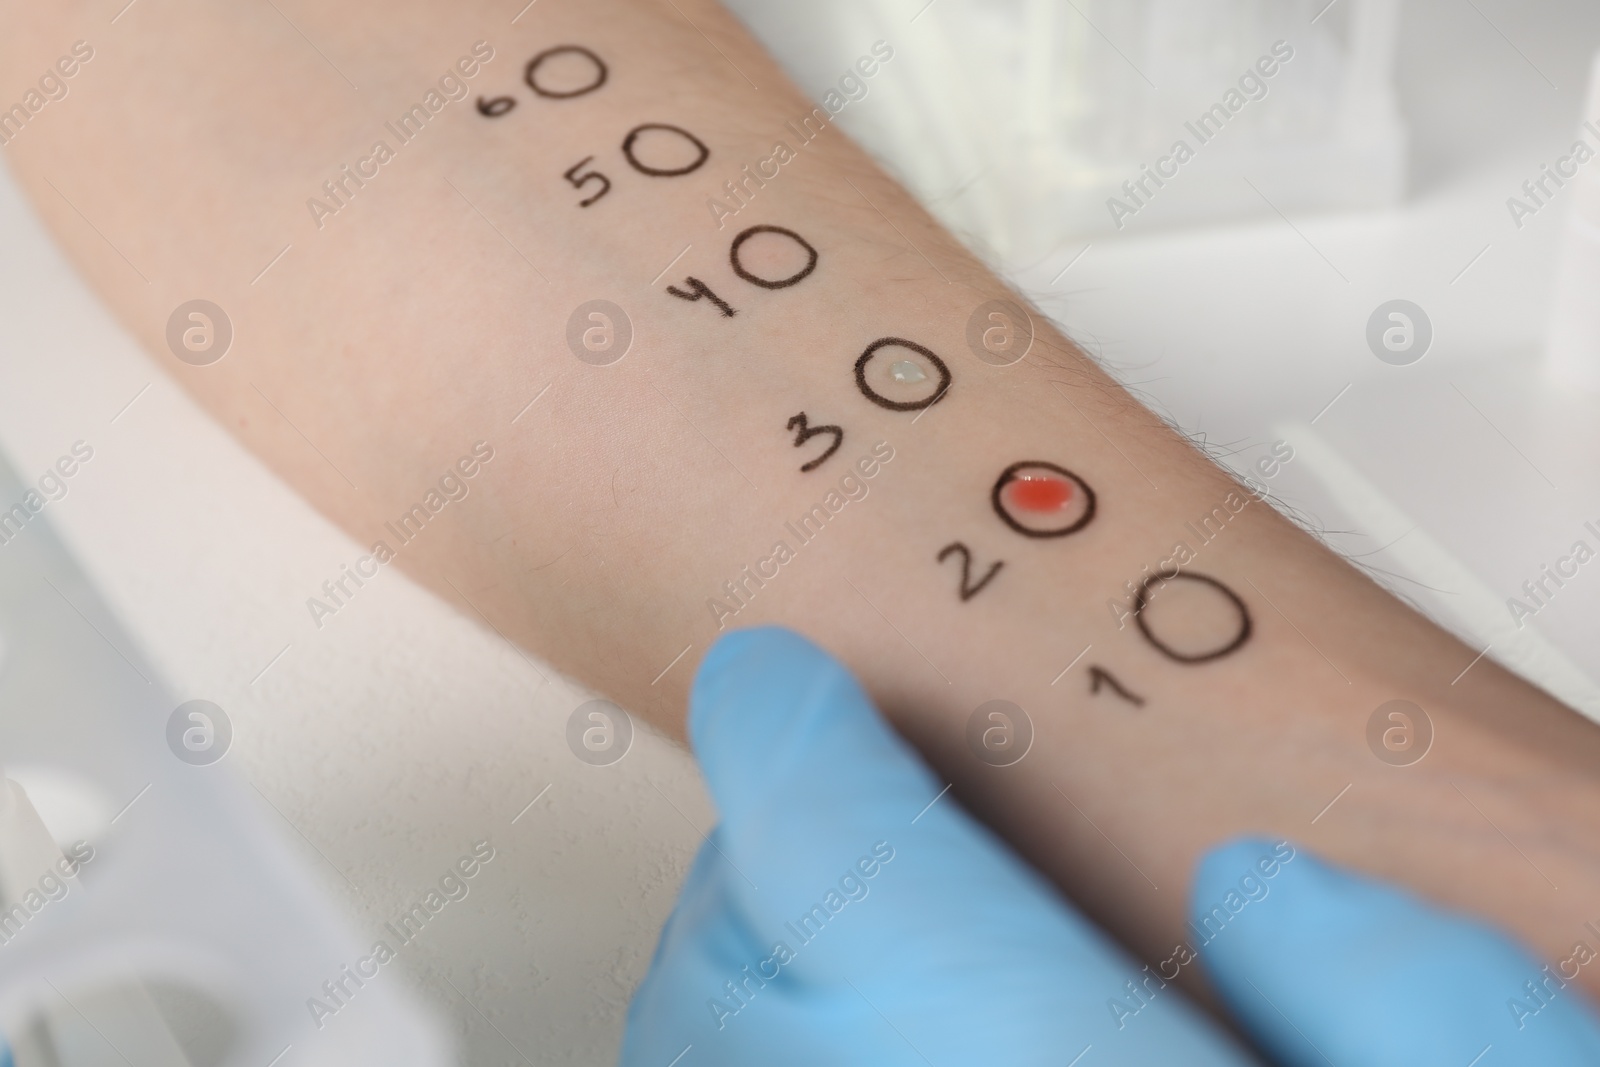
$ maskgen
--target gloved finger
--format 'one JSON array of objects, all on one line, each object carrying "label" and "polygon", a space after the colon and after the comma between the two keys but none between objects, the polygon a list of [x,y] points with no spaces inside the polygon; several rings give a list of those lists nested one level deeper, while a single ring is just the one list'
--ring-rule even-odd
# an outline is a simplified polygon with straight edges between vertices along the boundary
[{"label": "gloved finger", "polygon": [[[876,830],[879,820],[906,826],[943,786],[883,721],[853,677],[831,656],[795,633],[775,626],[734,631],[718,640],[701,662],[690,697],[689,736],[725,825],[738,837],[742,824],[819,823],[844,830],[854,820]],[[805,812],[794,810],[794,803],[804,803]]]},{"label": "gloved finger", "polygon": [[716,832],[698,851],[676,906],[664,927],[649,970],[630,1002],[619,1067],[662,1067],[667,1064],[737,1064],[759,1062],[776,1067],[812,1067],[820,1063],[864,1062],[880,1067],[918,1067],[915,1051],[898,1040],[888,1044],[869,1005],[844,986],[838,989],[805,988],[786,967],[793,957],[775,954],[754,939],[728,882],[737,879],[715,842]]},{"label": "gloved finger", "polygon": [[743,1004],[732,999],[740,988],[748,992],[766,983],[757,971],[764,952],[744,922],[742,912],[728,890],[729,869],[715,842],[715,831],[697,853],[673,911],[663,928],[649,969],[630,1002],[620,1067],[659,1067],[674,1060],[684,1048],[712,1032],[724,1029],[730,1012],[707,1007],[713,1002]]},{"label": "gloved finger", "polygon": [[1023,897],[1035,912],[1056,906],[1055,895],[948,796],[931,805],[945,786],[885,723],[851,675],[834,658],[788,630],[765,628],[734,632],[720,640],[702,662],[691,696],[690,735],[721,819],[721,840],[741,882],[734,887],[755,921],[809,938],[848,906],[908,881],[917,885],[918,905],[913,911],[878,916],[872,928],[887,940],[922,934],[929,921],[986,922],[993,937],[1031,952],[1037,934],[1024,922],[1006,922],[991,905],[979,915],[965,914],[969,900]]},{"label": "gloved finger", "polygon": [[[1065,903],[1041,878],[948,796],[935,802],[944,785],[885,723],[854,679],[834,658],[789,631],[769,628],[735,632],[717,643],[701,665],[691,696],[690,735],[722,821],[718,839],[738,876],[727,881],[759,940],[782,941],[797,957],[784,973],[817,989],[857,994],[920,1047],[940,1049],[939,1062],[1028,1062],[999,1054],[1040,1047],[1045,1029],[1064,1061],[1098,1040],[1131,1055],[1175,1041],[1194,1051],[1186,1063],[1242,1063],[1232,1045],[1169,989],[1133,1032],[1108,1007],[1107,1000],[1131,981],[1147,981],[1143,969]],[[984,1003],[1009,1004],[1026,1023],[1014,1035],[973,1026],[973,982],[982,980]]]},{"label": "gloved finger", "polygon": [[1246,839],[1218,848],[1202,859],[1191,895],[1191,942],[1216,988],[1264,1051],[1285,1067],[1432,1067],[1535,1065],[1549,1067],[1600,1063],[1600,1027],[1571,976],[1600,949],[1600,944],[1578,945],[1563,971],[1543,965],[1499,931],[1471,919],[1437,909],[1400,889],[1335,868],[1288,844]]},{"label": "gloved finger", "polygon": [[677,1061],[700,1064],[761,1062],[774,1067],[813,1067],[818,1063],[843,1062],[840,1050],[846,1046],[857,1061],[880,1067],[917,1067],[926,1063],[905,1041],[883,1026],[868,1003],[846,985],[824,989],[799,983],[788,965],[794,958],[758,941],[745,921],[729,882],[738,879],[722,854],[716,830],[697,853],[673,912],[666,922],[649,970],[630,1003],[619,1065],[623,1067],[657,1067]]}]

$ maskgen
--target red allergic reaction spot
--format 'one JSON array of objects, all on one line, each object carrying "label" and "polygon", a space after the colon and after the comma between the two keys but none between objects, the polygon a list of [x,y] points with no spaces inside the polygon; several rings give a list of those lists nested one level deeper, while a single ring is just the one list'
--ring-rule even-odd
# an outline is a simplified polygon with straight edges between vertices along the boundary
[{"label": "red allergic reaction spot", "polygon": [[1074,488],[1069,480],[1051,476],[1021,476],[1011,481],[1005,489],[1008,504],[1019,510],[1040,513],[1050,513],[1060,511],[1075,495]]}]

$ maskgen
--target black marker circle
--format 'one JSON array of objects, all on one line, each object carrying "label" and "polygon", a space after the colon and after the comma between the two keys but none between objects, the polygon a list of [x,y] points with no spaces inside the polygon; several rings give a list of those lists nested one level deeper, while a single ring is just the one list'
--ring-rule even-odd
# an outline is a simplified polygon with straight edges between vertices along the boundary
[{"label": "black marker circle", "polygon": [[[606,82],[608,75],[608,67],[596,54],[583,46],[573,45],[561,45],[543,51],[531,59],[525,68],[525,83],[538,95],[553,99],[565,99],[580,96],[596,90]],[[595,65],[595,78],[590,84],[571,90],[558,90],[542,88],[535,77],[539,68],[550,57],[570,53],[584,56]]]},{"label": "black marker circle", "polygon": [[[902,338],[886,337],[874,342],[867,347],[855,365],[855,375],[857,386],[866,398],[878,406],[895,411],[908,411],[924,409],[936,403],[946,395],[950,387],[952,379],[951,373],[945,363],[934,353],[924,346]],[[925,400],[902,402],[889,399],[874,391],[867,382],[866,367],[880,349],[889,346],[903,347],[913,351],[927,359],[940,374],[940,383],[936,391]]]},{"label": "black marker circle", "polygon": [[[1156,575],[1145,579],[1139,586],[1135,596],[1133,613],[1139,630],[1152,646],[1174,661],[1182,663],[1199,663],[1217,659],[1234,651],[1244,644],[1252,634],[1252,624],[1247,608],[1240,597],[1218,580],[1205,575],[1180,571],[1171,577]],[[1144,618],[1144,611],[1148,604],[1150,586],[1157,582],[1165,583],[1179,580],[1189,580],[1209,585],[1224,595],[1238,613],[1238,632],[1228,643],[1213,650],[1197,654],[1180,653],[1164,643],[1154,635]]]},{"label": "black marker circle", "polygon": [[[708,147],[691,133],[673,125],[660,123],[647,123],[636,127],[629,132],[622,145],[622,150],[629,163],[638,171],[649,176],[679,176],[693,172],[703,165],[709,157],[710,152]],[[666,130],[680,135],[693,144],[699,151],[699,156],[695,161],[684,167],[675,169],[661,169],[648,166],[638,161],[633,150],[635,142],[640,134],[650,130]]]},{"label": "black marker circle", "polygon": [[[1008,466],[997,479],[991,492],[991,502],[996,513],[1013,530],[1025,536],[1036,538],[1048,538],[1065,536],[1082,530],[1096,516],[1097,496],[1084,480],[1068,469],[1047,461],[1019,461]],[[1083,515],[1069,526],[1060,529],[1036,530],[1022,525],[1005,508],[1002,498],[1003,489],[1016,478],[1017,474],[1027,468],[1044,468],[1068,479],[1083,493],[1087,501]]]},{"label": "black marker circle", "polygon": [[[763,224],[750,227],[739,234],[734,240],[730,248],[730,262],[735,273],[744,280],[761,287],[775,290],[795,285],[813,272],[818,262],[818,251],[794,231],[776,226]],[[808,253],[808,263],[801,270],[785,279],[770,280],[759,277],[750,272],[743,266],[739,256],[740,249],[746,240],[761,233],[775,233],[792,239]]]}]

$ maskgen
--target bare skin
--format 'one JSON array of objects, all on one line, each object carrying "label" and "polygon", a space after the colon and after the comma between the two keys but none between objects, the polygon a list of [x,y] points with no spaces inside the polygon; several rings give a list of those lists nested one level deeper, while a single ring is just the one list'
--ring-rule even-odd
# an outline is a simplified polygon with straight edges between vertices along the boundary
[{"label": "bare skin", "polygon": [[[966,802],[1144,959],[1162,960],[1180,938],[1188,873],[1206,847],[1246,830],[1276,834],[1510,928],[1546,959],[1565,957],[1600,897],[1600,735],[1577,715],[1485,658],[1452,685],[1476,654],[1400,604],[1281,517],[1238,486],[1043,323],[1027,359],[1003,368],[978,360],[965,342],[969,316],[1006,289],[832,127],[802,147],[786,125],[813,110],[738,26],[711,2],[545,0],[517,17],[516,4],[209,5],[193,0],[35,4],[5,0],[0,100],[16,100],[80,38],[95,49],[62,99],[33,114],[4,150],[63,244],[131,330],[225,425],[363,544],[384,540],[403,569],[508,638],[678,736],[692,667],[722,627],[783,622],[839,653]],[[1252,625],[1238,649],[1203,662],[1178,662],[1139,632],[1126,595],[1184,540],[1195,550],[1182,572],[1213,577],[1240,598]],[[989,496],[1002,469],[1027,459],[1069,467],[1097,496],[1093,520],[1068,537],[1025,537],[1000,520]],[[890,336],[934,350],[953,373],[949,391],[925,410],[892,411],[871,402],[851,376],[865,347]],[[735,276],[727,255],[733,235],[756,223],[793,228],[820,252],[816,271],[791,287],[768,290]],[[627,130],[652,121],[691,130],[711,151],[705,166],[682,177],[651,177],[628,166],[619,149]],[[1174,644],[1206,650],[1234,625],[1226,604],[1178,580],[1145,618]],[[220,363],[190,367],[170,355],[164,334],[174,307],[198,296],[225,307],[236,337]],[[972,710],[997,698],[1025,707],[1037,733],[1026,759],[1003,769],[979,761],[965,739]],[[599,297],[624,307],[635,333],[627,358],[604,368],[575,359],[565,340],[572,309]],[[1367,719],[1394,698],[1426,708],[1437,736],[1420,764],[1390,767],[1368,750]],[[536,52],[574,42],[605,58],[606,84],[573,98],[539,98],[522,76]],[[410,510],[478,440],[494,449],[470,491],[403,545],[383,525]],[[494,53],[413,140],[402,144],[385,130],[480,40]],[[705,203],[778,141],[796,154],[721,228]],[[395,155],[319,220],[307,203],[382,138]],[[803,544],[787,530],[855,469],[864,489]],[[830,439],[795,444],[789,419],[842,428],[839,451],[807,473]],[[613,187],[595,202],[562,174],[587,156]],[[666,294],[695,276],[738,314]],[[782,244],[750,247],[756,273],[787,274]],[[960,556],[936,557],[956,540],[971,552],[967,587],[1005,565],[964,600]],[[867,480],[854,465],[881,441],[894,453]],[[1187,526],[1221,508],[1220,535],[1201,541]],[[515,108],[490,118],[474,102],[504,96]],[[758,585],[742,575],[765,559],[778,570]],[[1142,706],[1093,680],[1107,671]],[[780,539],[794,558],[771,563]]]}]

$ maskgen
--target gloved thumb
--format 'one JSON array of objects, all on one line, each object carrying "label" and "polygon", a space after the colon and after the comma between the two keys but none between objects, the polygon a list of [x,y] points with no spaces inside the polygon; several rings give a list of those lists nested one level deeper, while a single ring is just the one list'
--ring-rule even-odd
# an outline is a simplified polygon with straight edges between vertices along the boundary
[{"label": "gloved thumb", "polygon": [[1336,868],[1288,844],[1246,839],[1217,849],[1202,859],[1191,895],[1191,931],[1201,963],[1229,1006],[1275,1062],[1290,1067],[1361,1064],[1365,1067],[1428,1067],[1432,1065],[1562,1067],[1600,1063],[1600,1028],[1575,982],[1580,958],[1596,960],[1597,938],[1566,962],[1565,976],[1541,964],[1502,933],[1476,921],[1431,906],[1403,890]]}]

